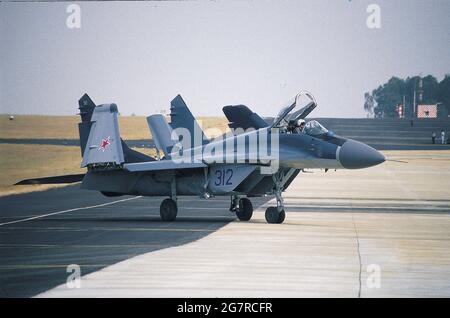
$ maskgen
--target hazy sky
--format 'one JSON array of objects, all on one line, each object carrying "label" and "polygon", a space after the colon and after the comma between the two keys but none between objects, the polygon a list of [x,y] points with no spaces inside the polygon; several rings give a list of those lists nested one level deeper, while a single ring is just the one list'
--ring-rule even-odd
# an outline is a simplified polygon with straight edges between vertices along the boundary
[{"label": "hazy sky", "polygon": [[[66,25],[68,3],[0,3],[0,112],[20,114],[75,114],[79,97],[86,91],[97,104],[116,102],[122,114],[147,115],[168,107],[171,99],[180,92],[195,115],[222,115],[221,106],[241,103],[266,116],[277,114],[280,106],[300,89],[309,90],[316,96],[319,106],[312,115],[316,117],[363,117],[363,95],[394,75],[403,77],[420,74],[432,74],[440,80],[450,71],[450,0],[361,1],[356,0],[292,1],[93,2],[77,2],[81,8],[81,29],[69,29]],[[381,7],[381,29],[368,29],[366,7],[373,2]]]}]

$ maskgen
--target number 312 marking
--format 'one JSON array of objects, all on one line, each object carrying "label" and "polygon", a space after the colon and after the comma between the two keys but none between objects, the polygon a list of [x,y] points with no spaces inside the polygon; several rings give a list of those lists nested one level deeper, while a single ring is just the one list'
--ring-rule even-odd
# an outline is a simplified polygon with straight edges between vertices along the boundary
[{"label": "number 312 marking", "polygon": [[233,170],[231,169],[225,169],[221,170],[217,170],[215,173],[216,177],[215,185],[217,186],[232,185],[231,179],[232,179],[233,174]]}]

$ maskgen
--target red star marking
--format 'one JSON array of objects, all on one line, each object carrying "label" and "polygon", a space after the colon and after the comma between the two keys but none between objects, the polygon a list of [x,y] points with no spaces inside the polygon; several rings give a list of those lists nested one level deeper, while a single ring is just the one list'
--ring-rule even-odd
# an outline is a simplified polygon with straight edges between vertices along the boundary
[{"label": "red star marking", "polygon": [[99,146],[99,150],[105,151],[110,144],[110,138],[109,135],[106,139],[102,139],[101,145]]}]

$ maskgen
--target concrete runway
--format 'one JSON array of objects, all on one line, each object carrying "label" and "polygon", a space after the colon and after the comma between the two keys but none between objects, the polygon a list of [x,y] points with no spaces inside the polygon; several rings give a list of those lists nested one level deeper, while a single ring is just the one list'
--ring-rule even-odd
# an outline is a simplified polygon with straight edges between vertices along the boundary
[{"label": "concrete runway", "polygon": [[191,197],[179,199],[180,208],[178,222],[170,223],[161,222],[159,218],[159,204],[163,198],[120,197],[116,198],[106,198],[97,192],[81,190],[77,185],[45,191],[4,197],[0,197],[0,297],[27,297],[32,296],[65,282],[67,278],[66,267],[70,264],[79,264],[83,275],[96,271],[120,261],[148,252],[184,244],[200,239],[235,219],[234,215],[228,212],[229,198],[222,198],[206,201]]},{"label": "concrete runway", "polygon": [[[106,199],[95,193],[79,190],[76,186],[22,195],[1,198],[0,252],[1,296],[76,297],[221,297],[325,297],[413,297],[450,296],[450,157],[448,153],[407,153],[395,159],[408,160],[408,165],[391,162],[366,170],[309,173],[301,174],[285,194],[287,213],[285,224],[265,224],[263,212],[268,203],[264,199],[253,200],[256,211],[251,222],[238,222],[228,211],[228,197],[209,201],[180,197],[180,219],[172,223],[161,223],[158,218],[159,198],[137,198],[125,201],[120,198]],[[82,273],[81,288],[70,289],[65,285],[67,264],[80,264]],[[34,219],[25,219],[58,211],[64,212]]]}]

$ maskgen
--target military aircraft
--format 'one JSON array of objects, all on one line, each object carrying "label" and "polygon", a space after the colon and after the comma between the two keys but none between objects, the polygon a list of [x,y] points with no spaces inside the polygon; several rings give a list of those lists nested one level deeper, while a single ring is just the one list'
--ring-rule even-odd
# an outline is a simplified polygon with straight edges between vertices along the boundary
[{"label": "military aircraft", "polygon": [[[82,160],[81,167],[87,168],[87,173],[22,180],[19,184],[67,183],[82,182],[80,188],[99,191],[106,196],[134,195],[151,196],[168,196],[160,205],[160,216],[163,221],[175,221],[178,212],[177,197],[195,195],[206,199],[216,196],[230,196],[230,210],[242,221],[249,221],[254,213],[250,197],[271,196],[276,197],[276,206],[267,207],[265,218],[268,223],[282,223],[285,218],[285,209],[282,194],[298,174],[306,169],[356,169],[369,167],[385,162],[385,157],[375,149],[363,143],[338,136],[324,127],[316,120],[304,121],[317,104],[312,94],[302,91],[289,101],[273,119],[263,119],[244,105],[224,106],[223,111],[228,120],[231,132],[209,140],[179,94],[171,102],[169,124],[163,114],[150,115],[147,120],[157,152],[157,157],[148,156],[132,149],[121,139],[118,122],[118,108],[116,104],[104,104],[96,106],[86,93],[79,101],[80,116],[79,131]],[[309,102],[302,108],[301,99],[306,97]]]}]

